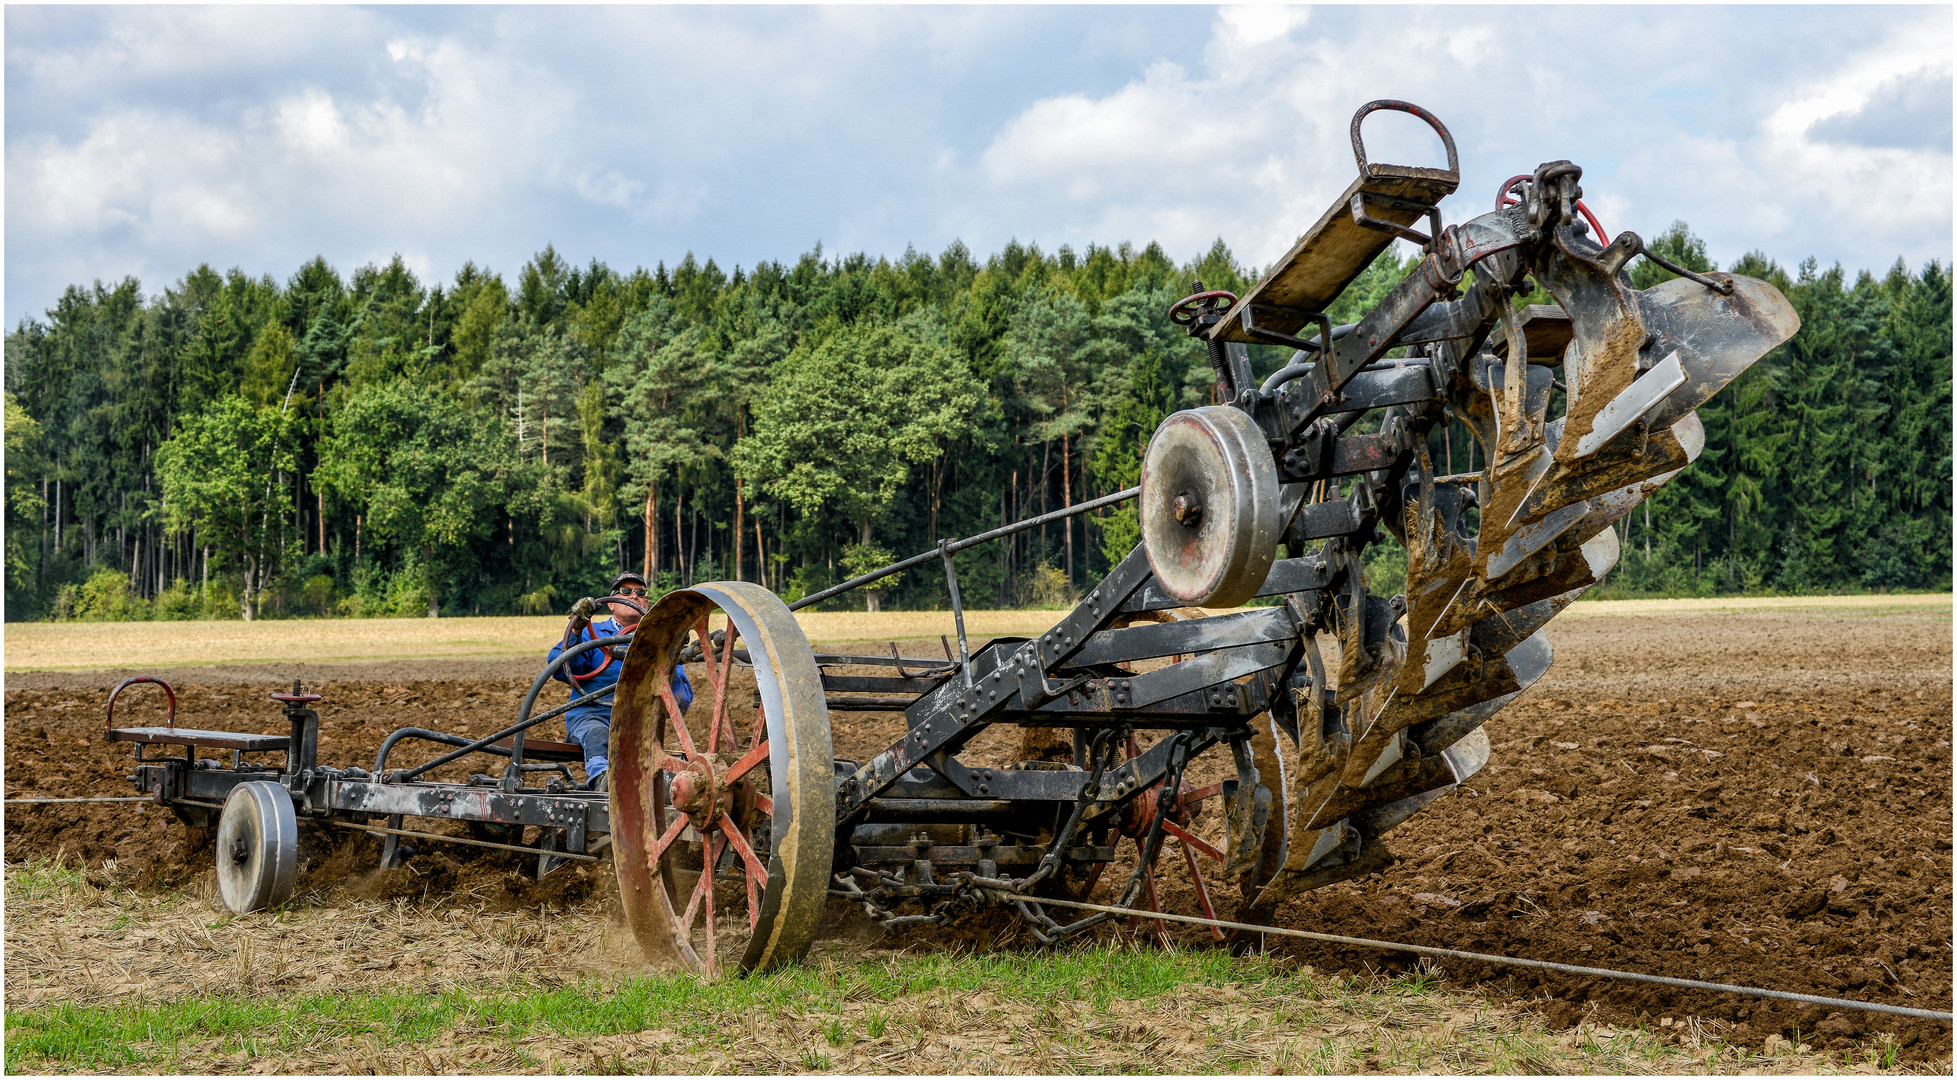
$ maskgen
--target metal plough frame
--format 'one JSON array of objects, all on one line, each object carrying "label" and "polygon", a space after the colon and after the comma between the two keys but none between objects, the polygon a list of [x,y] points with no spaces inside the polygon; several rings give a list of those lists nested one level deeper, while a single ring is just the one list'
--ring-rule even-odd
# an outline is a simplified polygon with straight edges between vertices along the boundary
[{"label": "metal plough frame", "polygon": [[[768,968],[800,955],[826,895],[847,897],[890,926],[939,923],[1000,904],[1024,914],[1041,940],[1059,940],[1116,917],[1102,910],[1063,924],[1040,901],[1083,898],[1127,839],[1136,862],[1113,907],[1155,902],[1154,870],[1167,838],[1179,841],[1206,916],[1215,914],[1196,853],[1244,889],[1238,920],[1264,922],[1283,899],[1387,864],[1381,836],[1487,764],[1482,723],[1545,673],[1553,653],[1541,628],[1616,563],[1615,521],[1695,459],[1705,438],[1693,410],[1799,327],[1790,305],[1763,281],[1671,267],[1628,231],[1602,244],[1569,161],[1549,162],[1504,184],[1492,212],[1443,228],[1437,204],[1459,185],[1455,145],[1438,118],[1404,101],[1365,105],[1350,124],[1358,178],[1244,297],[1197,288],[1168,315],[1206,345],[1221,403],[1168,417],[1152,441],[1139,487],[936,548],[787,605],[752,584],[717,583],[666,595],[644,619],[618,686],[611,797],[525,786],[523,731],[565,706],[481,741],[403,729],[459,748],[415,771],[331,770],[313,763],[305,702],[288,701],[293,734],[278,747],[236,745],[233,763],[144,762],[137,784],[186,815],[208,814],[235,784],[269,775],[242,765],[244,751],[288,749],[282,782],[305,821],[422,815],[542,827],[559,851],[586,858],[624,813],[621,892],[649,956],[701,970]],[[954,552],[1138,496],[1144,539],[1047,632],[1031,640],[967,641]],[[787,614],[935,559],[943,564],[959,640],[943,660],[813,654]],[[693,744],[661,689],[674,663],[699,660],[712,670],[716,740],[734,665],[756,671],[755,741],[738,764]],[[1369,163],[1359,131],[1365,116],[1387,108],[1428,122],[1447,149],[1444,170]],[[834,760],[833,786],[806,766],[828,739],[829,710],[903,712],[905,735],[868,761]],[[1421,259],[1358,323],[1334,327],[1324,311],[1396,238],[1421,245]],[[718,889],[746,890],[747,928],[698,931],[654,910],[690,886],[710,914]],[[971,740],[997,723],[1055,735],[1029,759],[995,767],[960,760]],[[504,777],[473,786],[424,783],[417,773],[511,737]],[[1429,431],[1451,416],[1473,432],[1484,467],[1458,476],[1435,469],[1426,449]],[[1406,591],[1386,598],[1368,590],[1363,555],[1386,531],[1407,549]],[[1218,850],[1187,829],[1192,810],[1210,798],[1223,803],[1228,841]],[[1197,788],[1184,778],[1192,759],[1213,749],[1230,753],[1235,779]],[[1289,345],[1292,360],[1259,384],[1246,345]],[[1682,276],[1640,293],[1625,270],[1642,254]],[[1517,310],[1532,281],[1557,303]],[[843,666],[895,668],[876,677],[823,670]],[[781,781],[791,743],[796,783]],[[736,633],[708,628],[717,610]],[[585,645],[625,653],[624,640]],[[1133,733],[1160,734],[1145,751]]]},{"label": "metal plough frame", "polygon": [[[1241,918],[1265,919],[1284,898],[1385,865],[1380,836],[1484,766],[1490,747],[1478,728],[1543,674],[1553,654],[1541,628],[1617,560],[1613,523],[1699,454],[1704,433],[1692,411],[1799,327],[1789,304],[1765,282],[1730,275],[1694,275],[1648,252],[1632,232],[1601,244],[1581,203],[1580,168],[1553,161],[1505,184],[1493,212],[1442,228],[1437,203],[1459,183],[1451,136],[1418,106],[1382,100],[1361,108],[1350,128],[1360,176],[1262,281],[1242,298],[1203,289],[1170,314],[1206,343],[1223,404],[1172,416],[1156,434],[1139,488],[1068,512],[1140,495],[1144,540],[1049,631],[1031,640],[966,641],[952,552],[1058,515],[957,541],[804,599],[805,606],[939,557],[959,628],[958,656],[921,677],[889,659],[833,656],[831,663],[899,665],[894,678],[824,673],[830,709],[903,710],[907,732],[874,759],[837,762],[835,890],[892,926],[943,922],[982,906],[1008,904],[1026,916],[1044,941],[1082,931],[1112,916],[1100,912],[1066,925],[1047,915],[1039,898],[1066,894],[1068,872],[1107,864],[1121,832],[1136,842],[1138,863],[1114,907],[1153,894],[1152,865],[1193,801],[1223,798],[1230,832],[1221,876],[1242,879],[1248,894]],[[1364,117],[1380,108],[1408,112],[1431,125],[1448,151],[1445,170],[1370,164],[1359,131]],[[979,733],[1000,723],[1068,730],[1071,761],[972,766],[959,754]],[[1414,269],[1355,325],[1333,327],[1323,311],[1397,237],[1422,248]],[[1482,449],[1481,470],[1442,476],[1426,455],[1427,433],[1447,416],[1462,420]],[[1375,596],[1364,581],[1363,552],[1394,533],[1408,552],[1408,585],[1402,596]],[[1228,747],[1237,771],[1234,783],[1192,790],[1181,778],[1190,757]],[[1299,351],[1262,385],[1253,379],[1245,346],[1273,342]],[[1630,288],[1627,266],[1643,254],[1683,276],[1641,293]],[[1234,612],[1134,623],[1199,603],[1277,602]],[[1163,736],[1148,751],[1116,760],[1115,749],[1141,729]],[[1558,301],[1554,307],[1515,308],[1531,279]],[[1139,674],[1126,665],[1158,657],[1184,659]],[[1319,654],[1318,634],[1339,644],[1335,665]]]}]

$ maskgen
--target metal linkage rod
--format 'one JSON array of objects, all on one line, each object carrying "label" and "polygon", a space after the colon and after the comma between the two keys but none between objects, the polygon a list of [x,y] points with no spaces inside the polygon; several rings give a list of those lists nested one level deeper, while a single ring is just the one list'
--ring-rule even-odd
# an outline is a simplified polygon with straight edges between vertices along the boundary
[{"label": "metal linkage rod", "polygon": [[1459,959],[1498,965],[1547,970],[1567,974],[1661,985],[1679,988],[1783,1000],[1828,1007],[1889,1014],[1948,1022],[1953,1020],[1953,1012],[1901,1006],[1599,968],[1338,935],[1058,899],[1026,898],[1040,905],[1062,907],[1304,939],[1351,946]]},{"label": "metal linkage rod", "polygon": [[958,551],[1010,535],[1131,499],[1139,495],[1140,487],[1134,487],[963,539],[945,543],[940,547],[905,559],[810,595],[788,605],[791,611],[810,606],[859,587]]},{"label": "metal linkage rod", "polygon": [[376,834],[409,837],[493,849],[511,851],[529,855],[548,854],[551,858],[587,861],[602,861],[596,856],[566,852],[550,851],[518,845],[501,844],[468,838],[448,836],[420,831],[386,828],[334,820],[330,823],[346,829]]}]

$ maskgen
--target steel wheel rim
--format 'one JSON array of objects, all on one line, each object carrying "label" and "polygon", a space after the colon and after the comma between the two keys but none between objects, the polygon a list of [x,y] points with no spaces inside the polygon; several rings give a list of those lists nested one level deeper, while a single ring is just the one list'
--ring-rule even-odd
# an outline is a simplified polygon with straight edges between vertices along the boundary
[{"label": "steel wheel rim", "polygon": [[291,898],[296,883],[297,821],[290,797],[282,786],[268,781],[252,781],[237,785],[227,798],[219,822],[216,840],[216,865],[220,896],[226,908],[239,915],[275,906]]},{"label": "steel wheel rim", "polygon": [[[634,637],[613,710],[611,800],[616,868],[627,918],[648,960],[705,975],[762,970],[793,960],[805,952],[823,905],[834,836],[833,757],[820,679],[805,637],[784,604],[770,592],[747,583],[714,583],[668,594],[646,615]],[[693,703],[678,724],[670,686],[673,657],[688,642],[699,642],[707,629]],[[732,678],[735,651],[746,651],[757,685],[759,707],[734,697]],[[717,872],[704,878],[701,865],[710,859]]]}]

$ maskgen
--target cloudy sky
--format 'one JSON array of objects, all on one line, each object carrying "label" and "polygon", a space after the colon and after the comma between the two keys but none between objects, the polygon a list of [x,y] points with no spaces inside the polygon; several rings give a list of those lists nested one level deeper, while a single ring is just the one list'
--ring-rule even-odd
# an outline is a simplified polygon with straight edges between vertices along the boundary
[{"label": "cloudy sky", "polygon": [[[1385,96],[1421,102],[1450,125],[1460,152],[1464,188],[1443,207],[1450,222],[1485,212],[1501,179],[1557,157],[1583,165],[1586,199],[1608,229],[1653,233],[1683,217],[1722,265],[1755,248],[1791,265],[1810,255],[1854,269],[1952,257],[1952,9],[1948,7],[761,7],[7,7],[5,16],[5,317],[9,326],[45,310],[67,284],[135,275],[155,294],[200,262],[284,279],[315,253],[344,271],[399,253],[425,278],[447,279],[468,259],[509,274],[548,242],[579,263],[595,257],[623,270],[696,253],[730,267],[809,251],[937,252],[959,238],[982,256],[1014,237],[1044,246],[1159,242],[1180,261],[1222,237],[1246,263],[1268,264],[1352,177],[1346,122],[1358,104]],[[1412,119],[1388,113],[1367,123],[1373,160],[1438,164],[1439,143]]]}]

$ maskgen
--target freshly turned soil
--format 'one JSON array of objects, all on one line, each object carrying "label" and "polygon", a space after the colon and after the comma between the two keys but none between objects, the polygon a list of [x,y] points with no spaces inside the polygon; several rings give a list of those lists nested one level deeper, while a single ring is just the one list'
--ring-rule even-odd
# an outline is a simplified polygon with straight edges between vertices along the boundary
[{"label": "freshly turned soil", "polygon": [[[1394,866],[1286,903],[1276,923],[1303,929],[1939,1009],[1951,1008],[1952,952],[1951,622],[1947,610],[1905,614],[1564,616],[1550,627],[1558,658],[1546,678],[1487,725],[1494,752],[1489,768],[1388,835]],[[406,724],[481,736],[509,722],[532,677],[525,664],[440,661],[197,672],[178,692],[180,726],[278,733],[283,719],[269,696],[299,672],[322,695],[321,761],[367,767],[382,736]],[[1695,1017],[1729,1039],[1757,1048],[1768,1034],[1794,1032],[1826,1049],[1893,1032],[1907,1062],[1949,1061],[1951,1025],[1448,961],[1447,976],[1534,1000],[1553,1023]],[[12,674],[5,698],[6,796],[129,795],[130,747],[102,739],[105,692],[123,672]],[[375,874],[376,839],[308,830],[300,887],[413,899],[463,892],[504,907],[574,904],[610,888],[603,865],[538,881],[523,876],[524,857],[435,844],[409,868]],[[5,857],[108,860],[153,887],[176,887],[209,870],[210,856],[166,810],[134,804],[7,807]],[[836,713],[832,721],[837,755],[866,760],[902,735],[900,715]],[[1409,956],[1272,938],[1273,946],[1333,971],[1406,968]],[[1161,872],[1166,909],[1194,912],[1194,893],[1172,847]],[[125,694],[118,724],[159,724],[161,695],[146,689]],[[1004,763],[1013,738],[1009,728],[982,736],[968,756]],[[1236,886],[1212,880],[1220,915],[1234,914]],[[1191,779],[1222,770],[1228,756],[1212,752]],[[1209,812],[1197,830],[1220,840],[1221,814]],[[1118,863],[1104,877],[1097,900],[1128,875]],[[1192,946],[1208,935],[1187,926],[1170,933]],[[945,935],[919,932],[905,941],[920,948]],[[428,750],[408,745],[396,760],[418,761]]]}]

